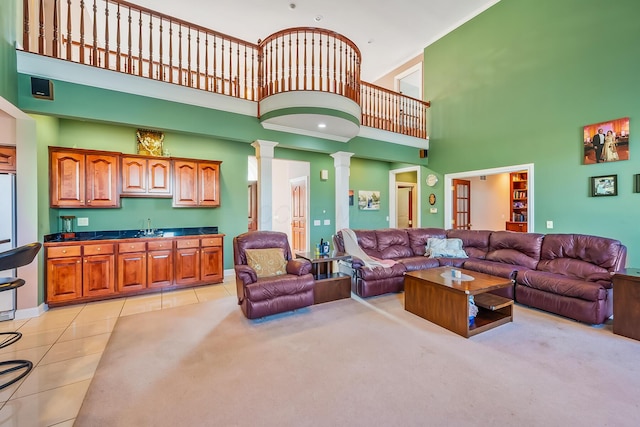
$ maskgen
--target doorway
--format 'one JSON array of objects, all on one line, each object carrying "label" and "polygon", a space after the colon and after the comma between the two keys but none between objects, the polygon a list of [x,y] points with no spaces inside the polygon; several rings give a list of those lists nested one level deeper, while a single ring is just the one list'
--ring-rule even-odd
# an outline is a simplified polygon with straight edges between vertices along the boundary
[{"label": "doorway", "polygon": [[420,227],[421,221],[419,213],[419,208],[421,205],[421,166],[414,166],[389,171],[389,201],[389,227],[393,228],[397,228],[399,223],[398,216],[398,186],[407,185],[412,185],[412,222],[411,226],[414,228]]},{"label": "doorway", "polygon": [[454,179],[452,180],[453,192],[453,199],[452,206],[453,216],[451,224],[453,229],[470,230],[472,226],[470,219],[471,217],[471,184],[470,180]]},{"label": "doorway", "polygon": [[414,220],[418,216],[416,198],[417,200],[417,183],[397,182],[396,185],[396,196],[397,228],[413,228]]},{"label": "doorway", "polygon": [[[527,219],[527,228],[529,232],[533,232],[534,222],[534,166],[532,163],[456,173],[444,175],[444,229],[450,229],[454,227],[454,180],[465,179],[471,181],[472,185],[469,189],[469,212],[476,212],[475,217],[480,213],[486,215],[487,207],[490,211],[495,204],[495,198],[491,200],[489,192],[495,193],[499,187],[504,202],[500,202],[500,209],[504,208],[508,216],[509,195],[508,176],[510,172],[528,172],[528,205],[529,211]],[[496,226],[488,227],[473,227],[477,229],[485,228],[490,229],[505,229],[505,217],[489,220]],[[479,183],[484,182],[495,182],[496,187],[484,192]]]},{"label": "doorway", "polygon": [[291,204],[291,237],[292,250],[295,252],[305,252],[307,249],[307,241],[306,237],[307,233],[307,181],[306,176],[290,180]]}]

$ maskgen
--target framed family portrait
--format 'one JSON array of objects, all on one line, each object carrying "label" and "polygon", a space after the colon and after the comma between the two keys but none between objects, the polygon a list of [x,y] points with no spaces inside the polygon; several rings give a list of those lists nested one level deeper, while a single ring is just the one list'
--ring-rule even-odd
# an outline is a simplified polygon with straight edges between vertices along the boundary
[{"label": "framed family portrait", "polygon": [[590,124],[583,127],[583,164],[593,164],[620,161],[629,159],[629,117],[626,117],[598,123]]},{"label": "framed family portrait", "polygon": [[591,193],[591,197],[610,196],[617,196],[617,175],[606,175],[602,176],[590,177]]}]

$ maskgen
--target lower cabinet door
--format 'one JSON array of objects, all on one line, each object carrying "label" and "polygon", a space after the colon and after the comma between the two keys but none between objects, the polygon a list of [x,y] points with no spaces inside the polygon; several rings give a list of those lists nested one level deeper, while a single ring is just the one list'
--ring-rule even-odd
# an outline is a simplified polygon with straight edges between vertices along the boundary
[{"label": "lower cabinet door", "polygon": [[81,257],[54,258],[47,259],[47,286],[46,303],[57,302],[72,301],[82,296],[82,266]]},{"label": "lower cabinet door", "polygon": [[217,283],[223,281],[223,266],[222,247],[203,247],[201,250],[201,280],[204,282]]},{"label": "lower cabinet door", "polygon": [[123,293],[137,291],[147,288],[147,252],[136,252],[134,253],[126,253],[118,255],[118,272],[117,291]]},{"label": "lower cabinet door", "polygon": [[160,287],[173,285],[173,252],[170,248],[166,250],[156,250],[148,252],[147,267],[147,282],[149,287]]},{"label": "lower cabinet door", "polygon": [[114,255],[93,255],[84,257],[83,268],[83,296],[87,297],[107,295],[115,293],[114,262]]},{"label": "lower cabinet door", "polygon": [[184,249],[176,249],[176,284],[185,285],[194,284],[200,282],[200,259],[199,255],[200,251],[198,248],[188,248]]}]

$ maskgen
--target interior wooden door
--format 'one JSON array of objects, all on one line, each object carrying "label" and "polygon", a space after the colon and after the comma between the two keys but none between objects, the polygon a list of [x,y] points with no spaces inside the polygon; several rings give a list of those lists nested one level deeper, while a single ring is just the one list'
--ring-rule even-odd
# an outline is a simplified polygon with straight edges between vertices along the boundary
[{"label": "interior wooden door", "polygon": [[291,222],[292,220],[292,251],[306,251],[306,226],[307,222],[306,213],[306,180],[299,180],[291,183],[292,211]]},{"label": "interior wooden door", "polygon": [[453,216],[453,222],[452,227],[455,229],[471,229],[472,224],[470,223],[471,211],[471,206],[470,181],[466,180],[455,179],[452,181],[453,189],[453,210],[452,208]]},{"label": "interior wooden door", "polygon": [[257,190],[257,181],[249,181],[248,186],[248,231],[256,231],[258,228],[257,224],[258,216]]}]

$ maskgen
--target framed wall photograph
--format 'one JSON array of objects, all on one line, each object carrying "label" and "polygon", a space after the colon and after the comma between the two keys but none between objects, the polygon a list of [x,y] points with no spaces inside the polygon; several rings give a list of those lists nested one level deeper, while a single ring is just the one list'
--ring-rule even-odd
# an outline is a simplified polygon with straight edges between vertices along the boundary
[{"label": "framed wall photograph", "polygon": [[603,175],[605,176],[590,177],[591,193],[591,197],[610,196],[617,196],[617,175]]},{"label": "framed wall photograph", "polygon": [[358,203],[359,209],[364,210],[380,210],[380,191],[359,191],[358,198]]},{"label": "framed wall photograph", "polygon": [[598,123],[590,124],[583,127],[583,164],[593,164],[625,160],[629,160],[629,117],[626,117]]}]

